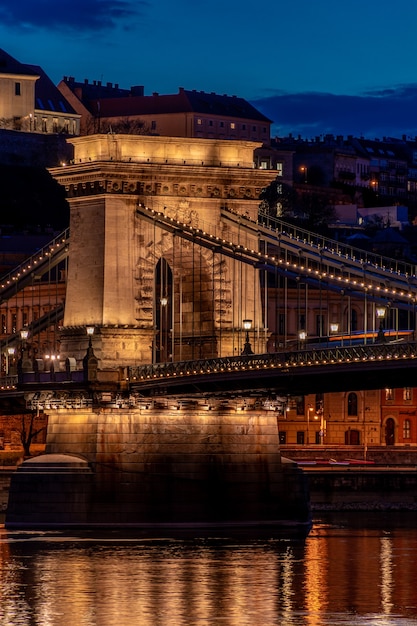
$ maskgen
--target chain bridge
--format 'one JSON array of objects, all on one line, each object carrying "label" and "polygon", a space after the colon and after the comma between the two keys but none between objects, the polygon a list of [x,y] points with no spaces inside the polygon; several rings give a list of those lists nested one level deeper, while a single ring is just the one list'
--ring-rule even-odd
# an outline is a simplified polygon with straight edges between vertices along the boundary
[{"label": "chain bridge", "polygon": [[[274,176],[270,171],[253,168],[253,142],[103,135],[73,138],[74,158],[71,164],[50,171],[65,189],[70,207],[70,228],[0,282],[2,326],[2,376],[1,403],[48,414],[46,456],[26,462],[17,474],[7,519],[8,526],[134,524],[244,524],[309,523],[305,486],[298,468],[281,460],[276,418],[266,405],[272,399],[319,392],[414,385],[417,277],[415,265],[354,248],[293,226],[259,210],[259,194]],[[40,504],[35,499],[39,477],[48,487]],[[253,409],[241,414],[238,410],[248,402]]]},{"label": "chain bridge", "polygon": [[[174,359],[171,352],[189,351],[190,336],[186,338],[187,348],[181,348],[181,328],[176,339],[171,325],[177,314],[165,304],[158,303],[158,294],[151,294],[154,328],[154,336],[171,344],[163,356],[160,345],[155,344],[147,364],[124,363],[125,378],[133,392],[146,395],[163,394],[238,392],[242,394],[262,389],[265,393],[308,394],[319,387],[324,392],[340,389],[379,388],[385,384],[402,386],[413,377],[411,366],[416,354],[414,336],[417,279],[413,265],[364,251],[298,228],[260,212],[256,219],[223,208],[221,218],[223,223],[230,224],[234,237],[225,238],[220,225],[184,222],[139,203],[135,207],[135,217],[159,229],[178,244],[180,257],[182,244],[192,246],[195,271],[201,272],[201,259],[196,262],[196,250],[209,250],[214,266],[221,267],[223,257],[255,269],[265,310],[265,316],[256,330],[250,330],[251,347],[273,333],[274,313],[267,310],[267,298],[275,302],[281,293],[285,319],[294,312],[295,299],[299,310],[309,308],[309,298],[317,308],[318,293],[321,298],[321,310],[325,311],[329,292],[362,308],[363,333],[348,328],[332,333],[321,325],[321,335],[299,338],[295,328],[285,336],[280,350],[250,354],[244,354],[243,328],[234,328],[235,344],[232,353],[208,358]],[[0,293],[3,305],[13,308],[13,302],[35,284],[46,286],[51,297],[51,273],[62,267],[65,285],[70,248],[70,235],[67,229],[0,281]],[[55,341],[59,336],[65,308],[62,290],[45,314],[25,324],[32,345],[51,326]],[[68,386],[68,368],[56,361],[52,377],[49,368],[41,368],[35,376],[34,368],[27,367],[20,377],[21,389],[39,383],[43,388],[51,382]],[[377,306],[389,311],[396,325],[378,338],[378,328],[375,324]],[[15,331],[0,340],[3,355],[10,348],[18,349],[22,346],[21,332]],[[17,386],[17,373],[3,372],[3,381],[9,392]],[[194,350],[200,339],[197,328],[192,335]],[[210,296],[215,309],[217,295],[213,287]],[[164,329],[161,312],[171,319]],[[299,301],[300,286],[304,289],[302,306]],[[237,311],[238,320],[249,313],[245,312]],[[270,289],[271,277],[277,285]],[[70,380],[78,378],[72,370]],[[170,288],[167,282],[158,289]],[[179,301],[177,307],[184,307],[184,302]],[[37,368],[43,358],[39,355]],[[35,302],[31,293],[31,306]]]}]

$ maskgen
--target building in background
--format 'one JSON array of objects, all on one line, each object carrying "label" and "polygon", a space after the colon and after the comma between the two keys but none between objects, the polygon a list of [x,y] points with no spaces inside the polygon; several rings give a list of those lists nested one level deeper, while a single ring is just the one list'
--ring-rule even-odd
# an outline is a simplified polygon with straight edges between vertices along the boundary
[{"label": "building in background", "polygon": [[66,100],[54,84],[40,67],[21,63],[0,49],[0,128],[34,133],[62,133],[68,135],[79,135],[80,117]]}]

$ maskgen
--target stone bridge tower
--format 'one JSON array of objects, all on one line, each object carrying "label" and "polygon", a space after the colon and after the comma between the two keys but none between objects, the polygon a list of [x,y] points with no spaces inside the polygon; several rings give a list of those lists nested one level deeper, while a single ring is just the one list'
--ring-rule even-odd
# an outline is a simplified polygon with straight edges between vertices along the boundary
[{"label": "stone bridge tower", "polygon": [[[48,404],[47,454],[24,462],[11,485],[6,527],[127,525],[145,528],[210,528],[250,527],[258,531],[282,525],[309,528],[310,516],[304,476],[295,464],[281,460],[276,415],[251,398],[246,411],[232,399],[211,397],[210,405],[197,393],[192,398],[156,396],[146,404],[117,368],[142,363],[235,354],[243,348],[242,319],[251,319],[257,333],[250,336],[255,353],[265,350],[260,288],[256,269],[224,254],[223,239],[258,251],[259,240],[244,233],[236,213],[256,218],[259,192],[271,180],[271,172],[253,169],[253,143],[155,137],[104,135],[74,139],[74,164],[52,171],[55,178],[66,187],[71,208],[69,270],[61,353],[77,359],[86,374],[79,390],[57,389],[54,381],[47,391],[52,399],[59,393],[71,394],[69,406]],[[219,246],[201,246],[195,242],[196,233],[184,240],[180,225],[193,225],[219,238]],[[152,210],[169,216],[174,226],[171,230],[154,220]],[[87,341],[86,329],[93,325],[97,333]]]},{"label": "stone bridge tower", "polygon": [[61,354],[81,360],[87,345],[85,326],[95,326],[94,347],[101,369],[113,369],[126,365],[240,354],[244,339],[242,329],[243,319],[252,319],[254,352],[265,352],[267,330],[262,312],[259,278],[255,269],[196,245],[163,229],[137,211],[139,205],[164,214],[183,224],[190,224],[229,241],[235,241],[258,250],[257,237],[249,238],[230,217],[233,212],[256,219],[261,189],[271,181],[274,173],[253,168],[253,150],[260,145],[250,142],[107,134],[70,139],[74,147],[74,158],[71,164],[51,170],[53,177],[66,188],[70,209],[70,255]]}]

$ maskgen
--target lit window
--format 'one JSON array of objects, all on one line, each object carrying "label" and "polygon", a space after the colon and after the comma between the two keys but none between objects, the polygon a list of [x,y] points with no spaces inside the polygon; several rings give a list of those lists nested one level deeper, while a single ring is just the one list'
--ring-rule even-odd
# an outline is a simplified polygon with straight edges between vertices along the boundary
[{"label": "lit window", "polygon": [[393,389],[389,388],[386,388],[385,391],[385,399],[388,400],[393,400]]},{"label": "lit window", "polygon": [[20,96],[21,94],[21,84],[20,82],[16,82],[15,85],[15,94],[16,96]]},{"label": "lit window", "polygon": [[199,118],[198,117],[197,122],[198,125],[202,125],[202,120],[203,119]]},{"label": "lit window", "polygon": [[233,122],[231,122],[230,127],[233,131],[236,127],[236,124]]},{"label": "lit window", "polygon": [[283,164],[284,163],[280,162],[276,164],[277,176],[282,176],[283,174]]},{"label": "lit window", "polygon": [[411,423],[410,419],[405,419],[403,423],[403,439],[410,439],[411,437]]},{"label": "lit window", "polygon": [[269,169],[269,162],[266,160],[261,160],[259,165],[260,169]]},{"label": "lit window", "polygon": [[409,387],[405,387],[403,390],[403,400],[410,400],[412,399],[411,392],[411,388]]}]

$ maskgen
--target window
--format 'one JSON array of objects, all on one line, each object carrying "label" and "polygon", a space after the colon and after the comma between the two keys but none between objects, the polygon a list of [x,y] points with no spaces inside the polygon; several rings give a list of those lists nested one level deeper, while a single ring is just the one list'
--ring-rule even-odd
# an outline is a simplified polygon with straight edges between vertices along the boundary
[{"label": "window", "polygon": [[209,120],[209,126],[212,127],[213,125],[213,121],[211,120]]},{"label": "window", "polygon": [[220,127],[223,128],[224,127],[224,123],[222,120],[220,123]]},{"label": "window", "polygon": [[267,160],[261,160],[260,163],[259,168],[264,170],[269,169],[269,161]]},{"label": "window", "polygon": [[279,431],[279,442],[280,444],[285,445],[287,441],[287,432],[285,431]]},{"label": "window", "polygon": [[16,96],[20,96],[21,94],[21,84],[20,82],[16,82],[15,85],[15,94]]},{"label": "window", "polygon": [[[151,130],[154,130],[152,131],[156,130],[156,122],[157,121],[153,120],[151,122]],[[201,123],[201,120],[200,121]]]},{"label": "window", "polygon": [[234,130],[236,128],[236,124],[233,122],[231,122],[230,125],[230,129]]},{"label": "window", "polygon": [[276,164],[277,176],[282,176],[283,174],[283,164],[284,163],[280,162]]},{"label": "window", "polygon": [[296,399],[296,415],[299,416],[304,416],[305,412],[305,401],[304,396],[298,396]]},{"label": "window", "polygon": [[297,431],[296,436],[297,440],[297,444],[302,445],[304,445],[305,441],[305,435],[304,431]]},{"label": "window", "polygon": [[389,388],[386,388],[385,391],[385,400],[388,401],[389,401],[393,400],[393,389]]},{"label": "window", "polygon": [[202,120],[203,119],[199,118],[197,120],[197,125],[202,125]]},{"label": "window", "polygon": [[252,131],[256,131],[257,129],[257,127],[256,126],[252,126]]},{"label": "window", "polygon": [[403,423],[403,439],[410,439],[411,437],[411,420],[409,419],[405,419]]},{"label": "window", "polygon": [[322,393],[317,393],[315,397],[315,410],[317,415],[321,415],[323,411],[324,401],[324,394]]},{"label": "window", "polygon": [[357,394],[352,392],[353,393],[349,393],[347,401],[348,403],[348,416],[357,416],[358,414],[358,405]]},{"label": "window", "polygon": [[246,130],[246,124],[242,124],[241,128],[242,130]]},{"label": "window", "polygon": [[412,399],[412,395],[411,388],[409,387],[405,387],[403,390],[403,400],[404,400],[408,401]]}]

